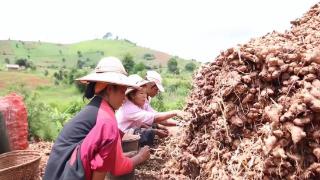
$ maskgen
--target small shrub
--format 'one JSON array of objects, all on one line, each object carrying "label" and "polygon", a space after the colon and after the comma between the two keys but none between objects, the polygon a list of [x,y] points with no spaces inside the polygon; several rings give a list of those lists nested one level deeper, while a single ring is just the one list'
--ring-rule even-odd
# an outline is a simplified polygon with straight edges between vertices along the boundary
[{"label": "small shrub", "polygon": [[132,72],[135,65],[135,62],[133,60],[133,56],[129,53],[127,53],[124,57],[122,61],[123,65],[128,73],[131,73]]},{"label": "small shrub", "polygon": [[140,62],[140,63],[134,65],[133,72],[136,73],[144,70],[145,68],[146,70],[146,65],[145,67],[144,63]]},{"label": "small shrub", "polygon": [[145,53],[147,54],[144,54],[143,58],[146,60],[154,60],[155,58],[155,56],[154,55],[150,53]]},{"label": "small shrub", "polygon": [[195,70],[196,66],[194,63],[190,62],[185,65],[185,69],[190,72],[193,72]]},{"label": "small shrub", "polygon": [[171,58],[168,62],[167,64],[169,72],[172,73],[179,74],[178,63],[176,59],[175,58]]}]

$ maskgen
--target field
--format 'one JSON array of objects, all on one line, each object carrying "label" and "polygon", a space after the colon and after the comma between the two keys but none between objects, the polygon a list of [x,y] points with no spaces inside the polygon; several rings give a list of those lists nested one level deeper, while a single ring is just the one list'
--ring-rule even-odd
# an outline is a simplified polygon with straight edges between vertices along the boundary
[{"label": "field", "polygon": [[51,80],[47,78],[25,72],[9,71],[0,71],[0,95],[4,95],[5,90],[13,86],[21,84],[25,84],[26,87],[34,90],[35,89],[40,86],[48,86],[52,85]]}]

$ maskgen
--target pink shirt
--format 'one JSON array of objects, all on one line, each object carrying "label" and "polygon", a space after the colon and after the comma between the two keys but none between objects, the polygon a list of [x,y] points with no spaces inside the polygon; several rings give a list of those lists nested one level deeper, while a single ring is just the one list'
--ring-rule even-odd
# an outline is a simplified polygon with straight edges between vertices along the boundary
[{"label": "pink shirt", "polygon": [[86,179],[91,179],[93,170],[94,171],[110,172],[114,175],[122,175],[131,172],[133,168],[133,164],[131,159],[123,155],[120,136],[113,110],[111,108],[105,101],[102,101],[97,117],[96,124],[83,141],[80,147],[81,154],[81,158],[86,175]]},{"label": "pink shirt", "polygon": [[124,132],[131,128],[135,128],[133,129],[139,128],[144,124],[151,126],[154,121],[155,116],[155,112],[151,107],[150,105],[146,103],[143,108],[141,108],[133,103],[129,100],[127,99],[125,102],[119,109],[116,113],[116,118],[118,122],[118,126],[121,131]]}]

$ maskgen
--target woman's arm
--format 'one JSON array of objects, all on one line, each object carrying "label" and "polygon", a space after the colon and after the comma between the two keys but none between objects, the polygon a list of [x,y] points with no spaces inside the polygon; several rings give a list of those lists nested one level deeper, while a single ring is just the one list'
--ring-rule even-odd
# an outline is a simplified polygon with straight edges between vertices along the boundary
[{"label": "woman's arm", "polygon": [[159,112],[155,113],[154,123],[155,121],[155,123],[159,123],[169,119],[173,117],[178,115],[179,113],[179,111],[177,110],[172,110],[174,111],[163,112]]},{"label": "woman's arm", "polygon": [[170,126],[177,126],[178,122],[178,121],[172,119],[168,119],[168,120],[163,121],[159,123],[159,125]]}]

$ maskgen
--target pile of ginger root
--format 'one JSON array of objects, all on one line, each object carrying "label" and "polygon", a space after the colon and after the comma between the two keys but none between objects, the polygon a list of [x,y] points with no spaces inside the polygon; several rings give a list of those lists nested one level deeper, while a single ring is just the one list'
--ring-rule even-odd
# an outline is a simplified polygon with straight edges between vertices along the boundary
[{"label": "pile of ginger root", "polygon": [[164,177],[174,174],[178,176],[183,176],[188,179],[320,179],[320,4],[318,3],[311,8],[303,17],[292,22],[292,28],[284,33],[273,32],[259,38],[252,39],[247,43],[222,51],[216,59],[210,63],[202,66],[194,76],[193,87],[186,106],[185,110],[192,115],[184,129],[178,143],[168,143],[167,152],[170,159],[163,170]]}]

